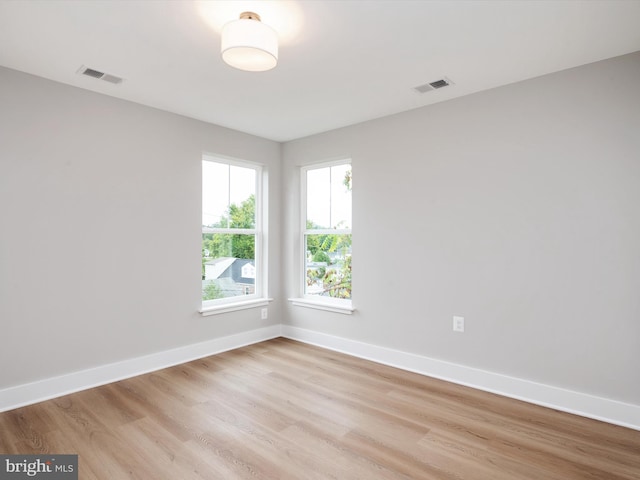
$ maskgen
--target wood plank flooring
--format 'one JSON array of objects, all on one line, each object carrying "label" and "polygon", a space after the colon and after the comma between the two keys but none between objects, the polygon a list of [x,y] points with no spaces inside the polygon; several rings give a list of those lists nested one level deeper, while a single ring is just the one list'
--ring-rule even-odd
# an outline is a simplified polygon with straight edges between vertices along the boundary
[{"label": "wood plank flooring", "polygon": [[627,480],[640,479],[640,432],[571,415],[414,374],[281,338],[0,414],[0,453],[78,453],[80,479],[182,479],[360,479],[583,480],[588,479]]}]

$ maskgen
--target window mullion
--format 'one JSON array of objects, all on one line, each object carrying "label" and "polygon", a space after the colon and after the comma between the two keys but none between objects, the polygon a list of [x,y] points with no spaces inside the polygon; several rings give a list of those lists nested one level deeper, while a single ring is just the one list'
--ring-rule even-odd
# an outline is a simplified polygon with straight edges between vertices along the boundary
[{"label": "window mullion", "polygon": [[344,235],[353,233],[351,229],[307,229],[303,231],[304,235]]},{"label": "window mullion", "polygon": [[205,233],[234,234],[248,234],[246,235],[256,234],[258,231],[258,229],[246,229],[242,228],[230,229],[223,228],[207,227],[207,230],[202,232]]}]

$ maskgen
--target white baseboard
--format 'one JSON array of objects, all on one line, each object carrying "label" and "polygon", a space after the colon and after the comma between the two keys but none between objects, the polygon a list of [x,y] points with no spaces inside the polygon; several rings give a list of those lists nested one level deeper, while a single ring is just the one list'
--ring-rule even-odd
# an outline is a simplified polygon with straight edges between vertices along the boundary
[{"label": "white baseboard", "polygon": [[147,373],[244,346],[280,336],[281,325],[266,327],[206,341],[152,354],[46,379],[0,390],[0,412],[5,411],[120,380]]},{"label": "white baseboard", "polygon": [[150,372],[281,336],[402,369],[528,402],[634,429],[640,431],[640,406],[573,391],[400,351],[286,325],[272,326],[231,335],[98,367],[0,390],[0,412],[5,411]]},{"label": "white baseboard", "polygon": [[390,366],[486,391],[566,412],[634,429],[640,431],[640,406],[594,396],[474,368],[418,355],[347,339],[287,325],[282,325],[282,336]]}]

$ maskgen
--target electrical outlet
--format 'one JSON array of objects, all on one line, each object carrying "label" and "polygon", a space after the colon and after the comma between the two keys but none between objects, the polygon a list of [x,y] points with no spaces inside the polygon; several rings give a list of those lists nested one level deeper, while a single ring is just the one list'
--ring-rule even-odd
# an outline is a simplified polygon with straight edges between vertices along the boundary
[{"label": "electrical outlet", "polygon": [[453,331],[458,332],[464,332],[464,317],[458,316],[453,316]]},{"label": "electrical outlet", "polygon": [[261,311],[261,319],[264,320],[268,319],[268,308],[262,308]]}]

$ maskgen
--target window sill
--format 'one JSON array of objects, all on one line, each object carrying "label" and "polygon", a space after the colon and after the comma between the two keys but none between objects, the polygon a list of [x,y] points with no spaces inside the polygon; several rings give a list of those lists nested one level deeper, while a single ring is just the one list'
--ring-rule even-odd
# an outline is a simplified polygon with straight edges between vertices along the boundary
[{"label": "window sill", "polygon": [[355,311],[355,309],[350,302],[347,304],[342,304],[312,300],[305,298],[289,298],[288,300],[295,306],[315,309],[350,315]]},{"label": "window sill", "polygon": [[246,301],[241,301],[212,306],[204,307],[198,311],[202,316],[206,316],[222,314],[230,312],[265,306],[268,306],[269,302],[274,300],[271,298],[260,298]]}]

